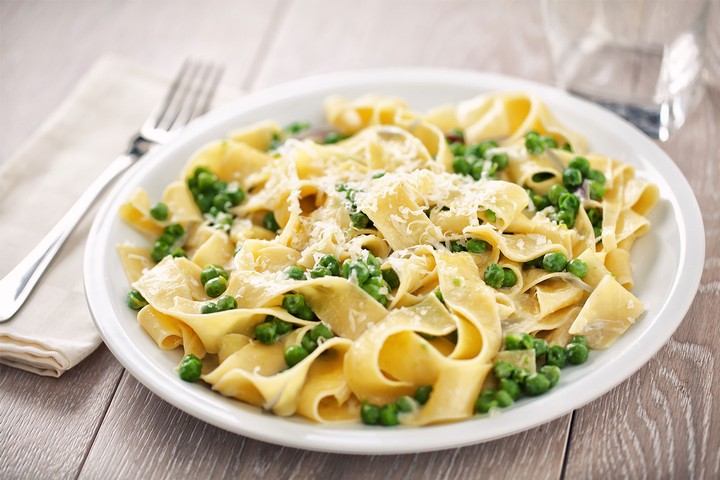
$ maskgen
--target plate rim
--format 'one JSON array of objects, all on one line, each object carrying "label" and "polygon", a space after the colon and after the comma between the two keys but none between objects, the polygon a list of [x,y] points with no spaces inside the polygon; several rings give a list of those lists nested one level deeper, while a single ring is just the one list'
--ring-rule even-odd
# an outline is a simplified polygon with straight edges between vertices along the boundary
[{"label": "plate rim", "polygon": [[[698,203],[686,178],[667,154],[634,126],[603,108],[551,86],[516,77],[458,69],[407,68],[351,70],[307,77],[250,93],[229,104],[216,109],[187,127],[182,134],[168,144],[154,149],[122,176],[105,196],[93,222],[87,241],[84,255],[83,274],[86,298],[94,322],[104,342],[119,361],[140,383],[172,405],[199,419],[228,431],[266,442],[302,449],[336,453],[369,454],[397,454],[440,450],[480,443],[522,432],[559,418],[600,397],[627,379],[650,360],[679,327],[693,302],[699,286],[705,254],[704,226]],[[478,94],[487,90],[482,85],[488,83],[512,86],[505,91],[523,90],[580,104],[592,115],[605,119],[613,129],[628,130],[662,167],[655,165],[655,170],[667,183],[674,196],[663,200],[669,201],[676,215],[679,240],[682,247],[678,261],[681,267],[676,275],[665,303],[658,312],[655,320],[669,316],[666,323],[657,322],[653,333],[662,326],[663,335],[651,338],[652,343],[638,355],[623,362],[623,373],[597,386],[583,378],[582,383],[587,385],[579,400],[572,401],[572,406],[555,407],[550,414],[524,421],[507,415],[503,424],[494,423],[494,434],[457,436],[458,427],[471,424],[473,419],[450,424],[414,428],[346,430],[315,424],[295,424],[282,417],[248,412],[252,419],[268,417],[287,423],[289,431],[296,431],[289,425],[297,425],[306,432],[306,436],[287,439],[272,430],[263,432],[238,423],[238,417],[234,416],[231,423],[213,411],[200,408],[207,395],[220,396],[215,392],[186,385],[182,396],[173,395],[176,385],[170,385],[172,389],[162,388],[141,362],[136,362],[131,353],[142,353],[137,345],[130,343],[131,349],[122,348],[114,339],[122,321],[108,305],[104,311],[100,298],[109,291],[96,280],[104,280],[96,262],[99,247],[109,247],[98,243],[116,219],[111,207],[118,201],[118,194],[132,182],[133,173],[142,170],[151,170],[158,158],[172,156],[172,152],[213,126],[217,126],[237,115],[300,95],[324,92],[329,95],[333,89],[376,84],[418,84],[441,83],[448,86],[478,84]],[[414,444],[404,445],[401,440],[407,440],[408,432],[431,432],[423,436],[413,435]],[[102,319],[108,310],[117,324]],[[148,362],[153,371],[158,367]]]}]

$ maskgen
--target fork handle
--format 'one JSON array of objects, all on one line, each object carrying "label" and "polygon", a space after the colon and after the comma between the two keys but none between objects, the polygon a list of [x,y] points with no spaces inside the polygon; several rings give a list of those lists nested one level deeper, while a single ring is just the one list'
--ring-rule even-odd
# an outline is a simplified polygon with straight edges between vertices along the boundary
[{"label": "fork handle", "polygon": [[21,307],[66,240],[95,201],[111,182],[135,162],[140,155],[134,151],[117,157],[99,177],[95,180],[70,209],[40,242],[31,250],[29,254],[0,281],[0,323],[10,320]]}]

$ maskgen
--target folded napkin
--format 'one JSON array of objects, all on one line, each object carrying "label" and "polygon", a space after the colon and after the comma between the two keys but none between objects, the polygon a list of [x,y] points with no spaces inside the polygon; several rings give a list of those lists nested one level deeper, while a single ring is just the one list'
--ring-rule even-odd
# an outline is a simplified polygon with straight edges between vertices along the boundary
[{"label": "folded napkin", "polygon": [[[137,131],[152,109],[163,98],[171,79],[121,58],[107,56],[100,59],[81,80],[69,97],[29,140],[10,158],[0,165],[0,223],[3,233],[0,237],[0,278],[9,272],[54,225],[90,184],[127,145],[130,137]],[[99,346],[101,339],[93,324],[84,295],[82,272],[83,253],[86,238],[95,213],[92,209],[70,237],[22,309],[10,321],[0,325],[0,362],[41,375],[57,377],[80,362]],[[218,99],[226,100],[237,95],[226,90],[218,92]]]}]

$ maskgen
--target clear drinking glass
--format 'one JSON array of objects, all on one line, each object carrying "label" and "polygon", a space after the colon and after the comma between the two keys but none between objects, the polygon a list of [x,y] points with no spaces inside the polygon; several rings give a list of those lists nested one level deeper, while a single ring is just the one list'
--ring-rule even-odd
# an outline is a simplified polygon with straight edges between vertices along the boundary
[{"label": "clear drinking glass", "polygon": [[543,18],[557,84],[570,92],[587,98],[615,111],[649,135],[664,141],[685,122],[687,116],[702,98],[703,90],[702,74],[705,43],[705,31],[709,0],[543,0]]}]

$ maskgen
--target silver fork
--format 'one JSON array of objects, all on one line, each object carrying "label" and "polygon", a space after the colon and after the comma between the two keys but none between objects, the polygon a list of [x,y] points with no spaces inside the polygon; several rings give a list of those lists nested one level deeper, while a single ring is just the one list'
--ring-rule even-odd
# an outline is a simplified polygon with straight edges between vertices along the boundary
[{"label": "silver fork", "polygon": [[118,156],[100,176],[94,181],[73,206],[29,254],[0,281],[0,323],[10,320],[25,302],[33,289],[65,241],[94,202],[110,183],[156,145],[166,143],[183,127],[191,120],[207,111],[223,72],[222,67],[193,61],[186,61],[171,85],[164,99],[152,112],[139,131],[132,139],[126,153]]}]

